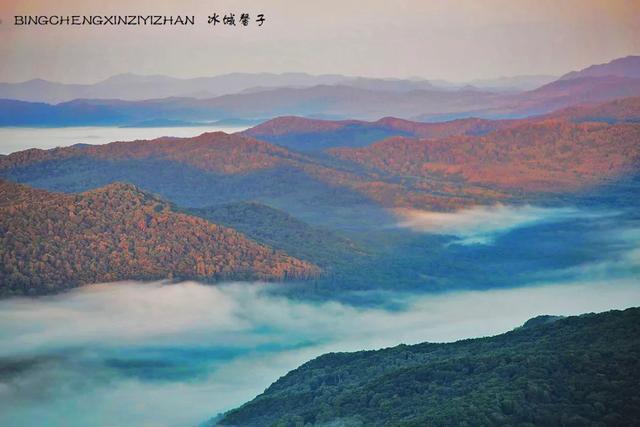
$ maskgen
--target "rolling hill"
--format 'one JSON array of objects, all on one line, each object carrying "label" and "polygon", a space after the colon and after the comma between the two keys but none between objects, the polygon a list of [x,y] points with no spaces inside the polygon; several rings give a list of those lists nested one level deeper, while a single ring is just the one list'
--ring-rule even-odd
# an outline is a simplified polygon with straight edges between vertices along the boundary
[{"label": "rolling hill", "polygon": [[637,385],[640,374],[640,308],[563,318],[544,316],[530,320],[522,327],[501,335],[442,344],[427,343],[352,353],[329,353],[308,362],[277,380],[259,396],[237,409],[231,411],[209,425],[230,426],[340,425],[348,426],[528,425],[627,425],[640,423],[640,395]]},{"label": "rolling hill", "polygon": [[357,246],[354,242],[340,236],[328,229],[311,226],[284,212],[257,202],[238,202],[229,204],[199,208],[185,209],[186,213],[204,218],[212,222],[235,229],[252,239],[284,252],[298,258],[320,266],[324,272],[329,273],[341,264],[353,262],[355,258],[364,255],[365,251]]},{"label": "rolling hill", "polygon": [[615,123],[635,123],[640,122],[640,97],[625,97],[610,102],[570,107],[542,117],[540,119],[552,118],[572,121],[576,123],[585,122],[604,122],[612,124]]},{"label": "rolling hill", "polygon": [[[423,182],[416,186],[411,182],[399,182],[393,177],[385,177],[378,173],[364,172],[354,165],[309,156],[238,134],[229,135],[221,132],[203,134],[193,138],[160,138],[155,140],[118,142],[97,146],[82,145],[48,150],[31,149],[0,158],[0,177],[54,191],[75,192],[84,191],[118,181],[130,182],[185,207],[202,207],[251,200],[255,200],[286,211],[310,223],[341,223],[350,227],[361,222],[362,210],[372,212],[382,206],[430,206],[434,209],[447,209],[480,203],[487,198],[505,198],[507,194],[476,186],[453,182]],[[378,211],[377,216],[383,222],[384,214]]]},{"label": "rolling hill", "polygon": [[12,154],[1,159],[0,169],[11,169],[40,162],[57,161],[80,157],[88,157],[100,160],[118,161],[124,160],[159,159],[179,163],[207,171],[231,174],[270,168],[304,160],[302,156],[279,147],[239,135],[232,135],[221,132],[210,132],[191,138],[178,138],[168,137],[151,140],[121,141],[103,145],[78,145],[48,150],[32,149]]},{"label": "rolling hill", "polygon": [[[446,211],[482,204],[536,200],[548,193],[566,193],[610,183],[638,172],[640,103],[636,97],[601,104],[573,107],[548,115],[527,119],[494,121],[470,119],[438,123],[421,123],[386,117],[376,122],[312,120],[296,117],[284,117],[267,122],[239,134],[207,133],[191,138],[161,138],[153,140],[116,142],[100,146],[83,145],[47,150],[32,149],[0,157],[0,177],[53,191],[82,192],[118,181],[128,182],[160,195],[183,207],[200,208],[247,201],[256,201],[286,212],[307,223],[340,228],[353,227],[365,217],[382,224],[389,222],[381,208],[413,208]],[[364,145],[377,135],[387,139]],[[323,146],[336,147],[325,153],[317,153]]]},{"label": "rolling hill", "polygon": [[634,78],[618,76],[604,76],[602,77],[579,77],[568,80],[559,80],[523,94],[516,95],[516,103],[512,106],[508,106],[507,110],[511,115],[526,116],[551,112],[563,108],[583,104],[601,103],[621,98],[640,96],[640,78]]},{"label": "rolling hill", "polygon": [[496,121],[474,118],[432,123],[423,123],[391,117],[386,117],[373,122],[354,120],[331,121],[291,116],[275,118],[248,129],[242,133],[249,136],[296,150],[306,152],[322,151],[333,147],[360,147],[391,136],[405,136],[435,139],[456,135],[481,135],[495,130],[512,126],[512,120]]},{"label": "rolling hill", "polygon": [[439,175],[451,179],[458,178],[468,183],[489,185],[504,189],[554,192],[573,191],[592,186],[630,174],[637,173],[640,162],[640,126],[636,124],[577,123],[555,120],[548,120],[530,123],[526,123],[482,136],[461,136],[435,140],[393,137],[364,148],[332,148],[331,153],[339,158],[398,176],[428,178]]},{"label": "rolling hill", "polygon": [[0,296],[46,294],[83,284],[131,279],[191,278],[203,280],[238,279],[270,280],[301,279],[317,276],[321,270],[313,264],[296,259],[262,244],[258,244],[232,229],[211,223],[203,219],[175,211],[170,204],[128,184],[115,183],[89,192],[73,195],[52,193],[5,181],[0,181],[0,257],[3,261],[0,270]]},{"label": "rolling hill", "polygon": [[294,116],[279,117],[259,124],[240,133],[298,151],[309,152],[316,152],[338,147],[356,148],[369,145],[374,142],[393,136],[399,136],[426,139],[439,139],[455,136],[480,136],[496,131],[515,127],[522,124],[554,119],[578,123],[582,122],[633,123],[640,121],[640,97],[626,97],[602,103],[587,103],[564,108],[548,114],[521,119],[492,120],[476,118],[471,118],[429,123],[419,122],[390,117],[371,122],[356,120],[323,120]]}]

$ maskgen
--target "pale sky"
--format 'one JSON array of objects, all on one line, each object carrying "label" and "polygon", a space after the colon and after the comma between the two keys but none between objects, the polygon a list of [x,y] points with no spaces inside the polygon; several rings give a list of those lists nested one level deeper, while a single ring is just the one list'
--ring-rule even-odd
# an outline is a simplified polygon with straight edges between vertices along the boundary
[{"label": "pale sky", "polygon": [[[119,73],[162,74],[178,77],[209,76],[232,72],[306,72],[314,74],[332,73],[378,77],[418,77],[456,81],[526,74],[559,74],[623,56],[640,53],[640,1],[608,0],[460,0],[456,1],[434,0],[262,0],[169,1],[153,0],[0,0],[0,80],[13,82],[39,78],[70,83],[91,83]],[[53,15],[177,15],[196,15],[196,25],[192,27],[14,27],[14,15]],[[207,16],[215,12],[257,15],[262,12],[267,20],[260,29],[254,24],[247,28],[212,27],[207,24]]]}]

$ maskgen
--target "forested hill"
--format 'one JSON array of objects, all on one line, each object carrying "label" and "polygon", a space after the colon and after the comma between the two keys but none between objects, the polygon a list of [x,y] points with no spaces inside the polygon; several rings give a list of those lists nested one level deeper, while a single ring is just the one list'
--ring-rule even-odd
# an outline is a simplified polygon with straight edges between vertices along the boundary
[{"label": "forested hill", "polygon": [[290,278],[306,278],[316,276],[321,271],[315,265],[292,257],[249,239],[237,231],[174,210],[172,205],[129,184],[115,183],[102,188],[75,195],[48,192],[1,180],[0,181],[0,296],[48,293],[82,284],[131,279],[191,278],[203,280],[228,279],[246,279],[279,280]]},{"label": "forested hill", "polygon": [[231,426],[294,426],[300,425],[381,426],[516,425],[528,426],[639,425],[640,419],[640,307],[624,310],[557,319],[550,317],[528,322],[522,327],[498,336],[440,344],[402,345],[384,350],[326,354],[295,369],[271,385],[263,394],[241,407],[226,414],[218,425]]},{"label": "forested hill", "polygon": [[254,240],[283,251],[292,256],[310,262],[319,266],[326,272],[348,263],[352,263],[355,258],[367,254],[364,250],[360,248],[353,242],[336,234],[325,228],[314,227],[284,212],[261,203],[249,201],[199,208],[190,208],[183,210],[188,214],[201,217],[211,222],[232,228]]}]

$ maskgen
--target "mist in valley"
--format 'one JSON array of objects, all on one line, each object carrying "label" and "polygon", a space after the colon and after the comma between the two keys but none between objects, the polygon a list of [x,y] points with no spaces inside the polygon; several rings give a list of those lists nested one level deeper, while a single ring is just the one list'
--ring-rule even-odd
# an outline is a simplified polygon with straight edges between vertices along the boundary
[{"label": "mist in valley", "polygon": [[[308,360],[328,352],[355,351],[422,342],[445,342],[504,333],[540,314],[571,315],[640,306],[640,228],[634,215],[620,211],[587,211],[574,208],[557,208],[496,206],[447,213],[407,212],[398,225],[416,236],[442,245],[437,256],[456,259],[464,255],[477,268],[467,273],[483,285],[436,290],[375,288],[358,291],[360,298],[343,299],[337,289],[334,296],[307,299],[281,292],[288,284],[235,282],[213,285],[190,281],[178,283],[130,281],[89,285],[62,294],[35,298],[13,298],[0,301],[0,425],[69,425],[194,426],[253,398],[278,378]],[[519,272],[518,280],[506,282],[504,277],[492,276],[492,265],[512,263]],[[567,262],[555,261],[554,250],[562,255],[579,254]],[[466,276],[450,269],[443,272],[463,283]],[[433,255],[427,252],[416,257],[417,263]],[[368,298],[378,303],[358,304]]]},{"label": "mist in valley", "polygon": [[430,295],[397,294],[393,297],[402,304],[396,309],[351,306],[333,301],[318,303],[288,299],[269,292],[276,284],[254,283],[230,283],[218,286],[189,282],[175,284],[130,282],[91,285],[63,295],[33,299],[11,299],[0,302],[0,333],[3,343],[0,355],[0,425],[141,425],[170,426],[193,425],[241,404],[263,391],[270,383],[305,361],[330,351],[353,351],[429,341],[440,342],[498,334],[513,329],[538,314],[568,315],[624,308],[640,304],[640,286],[632,277],[605,281],[553,283],[540,286],[501,290],[464,291]]}]

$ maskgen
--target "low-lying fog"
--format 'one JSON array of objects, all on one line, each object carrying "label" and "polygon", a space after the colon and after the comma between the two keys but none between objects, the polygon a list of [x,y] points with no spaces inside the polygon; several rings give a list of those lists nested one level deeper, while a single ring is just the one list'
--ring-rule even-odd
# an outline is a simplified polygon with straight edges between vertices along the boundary
[{"label": "low-lying fog", "polygon": [[497,204],[492,206],[479,206],[452,212],[434,212],[411,209],[399,209],[395,211],[400,220],[398,226],[420,232],[454,236],[459,239],[455,243],[464,244],[490,244],[495,237],[514,229],[544,223],[562,222],[568,220],[612,216],[612,212],[589,212],[572,207],[543,207],[527,205],[519,206]]},{"label": "low-lying fog", "polygon": [[627,278],[606,281],[565,283],[507,290],[473,291],[418,296],[396,295],[402,309],[359,308],[334,302],[314,303],[288,299],[271,294],[268,288],[279,285],[235,283],[218,286],[208,286],[193,282],[175,284],[126,282],[88,286],[63,295],[34,299],[11,299],[0,302],[0,425],[23,426],[45,425],[58,426],[114,425],[123,426],[171,426],[194,425],[249,400],[286,372],[309,359],[329,351],[351,351],[427,341],[445,341],[496,334],[507,331],[540,314],[568,315],[640,305],[640,287],[636,280]]},{"label": "low-lying fog", "polygon": [[[429,341],[441,342],[503,333],[540,314],[568,315],[640,306],[640,228],[634,210],[590,213],[571,208],[549,208],[496,206],[445,214],[410,212],[402,224],[420,233],[444,234],[457,239],[441,257],[462,257],[489,267],[472,271],[469,288],[481,285],[494,289],[414,294],[385,291],[383,305],[356,306],[329,300],[321,302],[289,298],[271,289],[282,289],[280,284],[235,283],[213,286],[190,282],[176,284],[128,282],[91,285],[61,295],[31,299],[11,298],[0,303],[0,426],[193,426],[251,399],[279,377],[304,362],[325,352],[370,349]],[[519,287],[505,290],[496,265],[508,261],[520,276]],[[572,258],[564,262],[552,261],[559,257]],[[443,274],[465,279],[447,270]]]},{"label": "low-lying fog", "polygon": [[126,141],[142,139],[152,139],[164,136],[185,137],[194,137],[205,132],[222,131],[229,133],[242,131],[247,127],[212,126],[186,126],[182,127],[141,127],[137,128],[103,127],[70,127],[48,128],[0,127],[0,154],[6,154],[31,148],[48,149],[58,147],[65,147],[80,143],[96,145],[117,141]]}]

